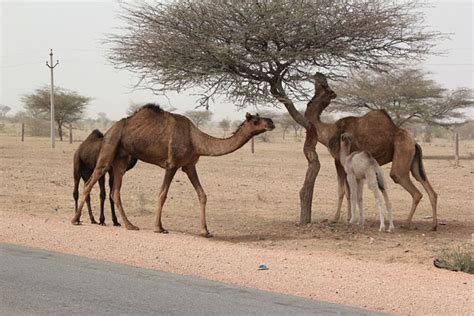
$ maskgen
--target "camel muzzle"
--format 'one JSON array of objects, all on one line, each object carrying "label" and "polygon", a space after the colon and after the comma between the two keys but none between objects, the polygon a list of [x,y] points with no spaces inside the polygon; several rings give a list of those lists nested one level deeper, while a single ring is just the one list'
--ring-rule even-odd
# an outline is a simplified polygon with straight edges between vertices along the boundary
[{"label": "camel muzzle", "polygon": [[271,131],[272,130],[276,127],[275,126],[272,120],[270,119],[265,119],[267,123],[267,130]]}]

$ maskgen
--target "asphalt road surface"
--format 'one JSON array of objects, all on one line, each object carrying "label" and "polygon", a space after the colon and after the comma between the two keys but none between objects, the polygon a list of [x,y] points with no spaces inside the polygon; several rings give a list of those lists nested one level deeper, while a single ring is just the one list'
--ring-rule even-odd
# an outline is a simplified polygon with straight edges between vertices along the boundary
[{"label": "asphalt road surface", "polygon": [[191,277],[93,260],[81,257],[4,244],[0,244],[0,315],[32,314],[37,315],[122,315],[126,314],[141,315],[376,315],[372,312],[334,304],[219,283]]}]

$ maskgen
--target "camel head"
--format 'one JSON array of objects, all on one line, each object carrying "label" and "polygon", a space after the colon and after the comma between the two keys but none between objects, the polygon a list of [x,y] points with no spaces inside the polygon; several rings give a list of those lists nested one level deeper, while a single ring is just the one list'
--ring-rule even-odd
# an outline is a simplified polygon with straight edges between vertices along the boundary
[{"label": "camel head", "polygon": [[318,72],[314,75],[315,95],[315,96],[320,102],[327,103],[326,106],[330,103],[331,100],[337,97],[337,95],[329,86],[326,78],[323,74]]},{"label": "camel head", "polygon": [[249,113],[246,113],[246,117],[244,122],[240,125],[239,130],[248,131],[251,135],[256,135],[260,134],[264,132],[274,130],[275,126],[272,120],[269,118],[260,117],[259,114],[253,115]]}]

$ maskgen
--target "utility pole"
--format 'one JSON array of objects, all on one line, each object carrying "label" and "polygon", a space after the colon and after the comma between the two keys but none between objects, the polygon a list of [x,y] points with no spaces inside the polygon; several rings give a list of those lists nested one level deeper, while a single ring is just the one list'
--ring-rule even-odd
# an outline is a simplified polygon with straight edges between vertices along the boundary
[{"label": "utility pole", "polygon": [[53,53],[51,48],[50,53],[50,62],[46,61],[46,66],[51,69],[50,70],[51,87],[50,88],[50,95],[51,117],[51,148],[55,148],[55,128],[54,124],[55,120],[54,96],[54,86],[53,73],[53,69],[58,65],[59,61],[57,60],[55,64],[53,66]]}]

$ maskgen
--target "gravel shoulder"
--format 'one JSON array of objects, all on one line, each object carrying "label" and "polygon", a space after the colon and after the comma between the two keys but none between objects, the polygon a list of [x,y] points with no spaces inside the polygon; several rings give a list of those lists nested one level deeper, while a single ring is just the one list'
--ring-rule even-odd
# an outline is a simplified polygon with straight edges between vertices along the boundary
[{"label": "gravel shoulder", "polygon": [[[87,257],[112,262],[182,274],[249,287],[305,297],[395,314],[473,315],[474,311],[473,290],[473,276],[466,274],[447,271],[412,263],[387,263],[357,259],[333,252],[323,251],[264,249],[212,239],[208,239],[172,232],[167,235],[155,234],[151,230],[127,231],[123,228],[103,227],[87,224],[80,226],[72,226],[65,216],[40,217],[17,213],[3,212],[0,216],[0,242],[28,246]],[[264,262],[270,270],[258,271],[257,267]]]}]

